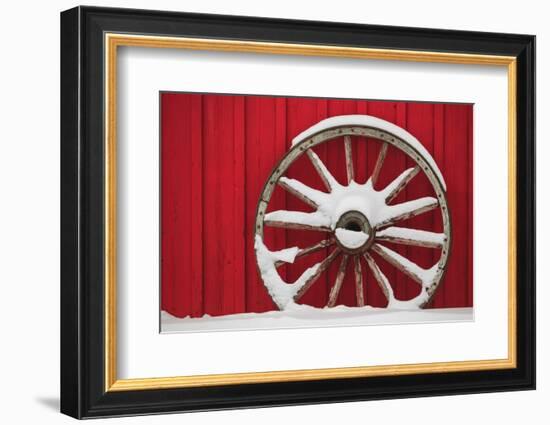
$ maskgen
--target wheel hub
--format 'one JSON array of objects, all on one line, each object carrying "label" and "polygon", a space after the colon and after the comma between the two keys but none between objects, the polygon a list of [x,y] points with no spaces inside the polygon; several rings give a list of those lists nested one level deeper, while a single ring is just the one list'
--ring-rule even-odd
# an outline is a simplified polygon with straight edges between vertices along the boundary
[{"label": "wheel hub", "polygon": [[351,254],[355,254],[367,251],[371,246],[374,240],[372,228],[369,221],[365,215],[358,211],[352,210],[341,215],[336,225],[334,233],[337,244],[346,252]]}]

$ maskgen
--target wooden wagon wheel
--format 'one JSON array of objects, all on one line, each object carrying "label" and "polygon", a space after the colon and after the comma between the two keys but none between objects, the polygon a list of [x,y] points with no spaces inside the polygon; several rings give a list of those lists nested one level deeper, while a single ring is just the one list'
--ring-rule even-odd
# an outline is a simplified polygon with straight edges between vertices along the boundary
[{"label": "wooden wagon wheel", "polygon": [[[327,307],[334,306],[344,279],[348,262],[352,260],[354,267],[357,306],[363,306],[363,279],[360,262],[365,261],[388,302],[387,307],[397,309],[422,308],[430,301],[443,277],[449,256],[451,237],[451,226],[444,179],[433,158],[417,139],[405,130],[389,122],[367,115],[347,115],[325,119],[295,137],[291,148],[275,167],[265,185],[258,204],[255,223],[255,250],[259,273],[272,299],[281,310],[291,308],[338,257],[340,262],[337,274],[329,295]],[[327,232],[327,239],[308,247],[293,247],[271,252],[263,242],[264,226]],[[364,185],[357,183],[354,178],[353,154],[350,136],[378,139],[381,146],[373,173]],[[343,185],[336,180],[312,148],[333,139],[341,139],[344,143],[347,178],[347,184]],[[381,270],[373,257],[371,252],[375,252],[383,259],[407,275],[421,286],[420,294],[409,300],[396,300],[391,283]],[[397,148],[414,161],[415,166],[403,171],[389,184],[381,190],[374,189],[389,148]],[[381,243],[385,241],[408,245],[440,249],[440,258],[430,269],[424,269]],[[312,188],[297,180],[284,177],[291,164],[304,154],[310,159],[328,192]],[[277,270],[283,263],[293,263],[295,259],[325,249],[327,258],[307,269],[294,283],[284,282]],[[266,212],[274,189],[278,185],[314,208],[313,212],[286,211],[282,210]],[[426,175],[434,191],[436,197],[425,197],[396,204],[391,202],[420,171]],[[443,233],[400,227],[398,222],[438,208],[442,215]]]}]

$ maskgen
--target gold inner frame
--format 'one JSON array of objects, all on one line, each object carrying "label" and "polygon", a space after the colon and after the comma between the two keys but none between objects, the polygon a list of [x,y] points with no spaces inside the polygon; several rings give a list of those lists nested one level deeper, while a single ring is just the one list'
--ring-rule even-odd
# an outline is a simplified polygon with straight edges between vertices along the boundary
[{"label": "gold inner frame", "polygon": [[[379,376],[490,370],[516,368],[516,351],[516,155],[516,57],[505,56],[362,48],[316,45],[169,37],[107,33],[104,38],[105,54],[105,135],[105,276],[105,368],[104,373],[105,391],[119,391],[244,384]],[[116,161],[116,146],[117,50],[118,46],[241,52],[311,56],[317,56],[400,61],[503,66],[507,68],[508,76],[508,303],[508,357],[504,359],[463,361],[355,367],[257,372],[185,376],[117,379],[116,366],[117,359],[116,294]]]}]

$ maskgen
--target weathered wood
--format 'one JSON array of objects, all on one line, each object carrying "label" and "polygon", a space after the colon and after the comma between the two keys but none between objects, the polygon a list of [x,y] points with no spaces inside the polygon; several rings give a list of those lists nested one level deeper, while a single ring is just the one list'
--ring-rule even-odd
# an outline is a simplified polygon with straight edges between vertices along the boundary
[{"label": "weathered wood", "polygon": [[[295,257],[296,258],[298,258],[320,250],[330,246],[334,244],[335,240],[331,238],[332,239],[326,239],[314,245],[299,250]],[[286,262],[282,261],[278,261],[275,263],[275,267],[279,267],[284,264],[289,264]]]},{"label": "weathered wood", "polygon": [[340,249],[337,247],[320,263],[316,271],[305,283],[298,291],[294,297],[294,301],[298,301],[304,294],[315,282],[325,270],[327,270],[330,265],[335,258],[339,255]]},{"label": "weathered wood", "polygon": [[387,153],[388,145],[387,143],[382,143],[373,173],[372,172],[371,180],[373,187],[375,186],[380,174],[381,169]]},{"label": "weathered wood", "polygon": [[364,306],[364,299],[363,282],[362,271],[360,261],[360,256],[356,255],[354,258],[355,280],[356,292],[357,306],[361,307]]},{"label": "weathered wood", "polygon": [[[418,173],[420,171],[420,167],[418,165],[413,168],[406,174],[399,177],[400,179],[399,184],[397,184],[395,188],[386,196],[386,203],[390,203],[406,186]],[[391,185],[393,183],[393,182],[389,184]]]},{"label": "weathered wood", "polygon": [[[434,200],[421,207],[411,209],[404,212],[400,214],[385,220],[377,224],[378,229],[390,226],[396,223],[413,217],[432,210],[438,207],[439,204],[436,198],[431,198]],[[402,204],[411,204],[416,201],[409,201]]]},{"label": "weathered wood", "polygon": [[352,144],[351,139],[349,136],[345,136],[344,139],[345,151],[346,167],[348,184],[352,182],[354,179],[354,172],[352,152]]},{"label": "weathered wood", "polygon": [[337,183],[335,179],[318,156],[312,149],[308,149],[306,152],[318,174],[328,190],[331,191],[333,187],[335,187]]},{"label": "weathered wood", "polygon": [[336,303],[346,272],[346,268],[349,256],[347,255],[343,255],[337,274],[335,283],[330,292],[327,307],[333,307]]},{"label": "weathered wood", "polygon": [[381,240],[393,243],[414,246],[433,248],[438,248],[442,246],[446,240],[446,235],[442,233],[438,233],[414,229],[395,227],[389,227],[377,232],[375,238],[377,240]]},{"label": "weathered wood", "polygon": [[305,194],[299,191],[294,187],[288,184],[286,181],[279,179],[278,184],[287,191],[295,196],[307,204],[313,207],[313,208],[317,208],[318,206],[315,201],[306,196]]},{"label": "weathered wood", "polygon": [[263,224],[271,227],[275,227],[288,229],[305,230],[309,230],[327,232],[331,232],[332,230],[330,228],[322,226],[317,226],[309,225],[298,223],[286,222],[274,220],[270,220],[266,219]]},{"label": "weathered wood", "polygon": [[369,253],[364,253],[364,257],[378,285],[382,291],[385,297],[389,301],[393,296],[393,291],[386,276],[381,271],[376,263]]}]

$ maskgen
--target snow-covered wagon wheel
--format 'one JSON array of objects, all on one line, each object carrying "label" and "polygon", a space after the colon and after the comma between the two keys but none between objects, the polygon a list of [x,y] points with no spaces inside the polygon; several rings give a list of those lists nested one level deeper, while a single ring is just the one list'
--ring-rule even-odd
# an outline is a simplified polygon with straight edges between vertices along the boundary
[{"label": "snow-covered wagon wheel", "polygon": [[[327,307],[335,306],[346,272],[348,262],[353,261],[354,268],[357,307],[365,305],[363,294],[363,279],[360,262],[365,261],[388,302],[387,307],[396,309],[423,308],[431,299],[443,277],[449,256],[451,237],[451,226],[444,179],[433,158],[417,139],[405,130],[389,122],[367,115],[348,115],[329,118],[317,123],[294,138],[291,148],[275,167],[265,185],[258,204],[255,223],[255,247],[258,269],[264,284],[276,305],[282,310],[291,308],[328,268],[333,261],[339,260],[338,271],[329,295]],[[263,243],[264,226],[325,232],[326,238],[312,247],[292,247],[273,252]],[[351,136],[360,137],[366,142],[380,144],[380,149],[372,175],[363,185],[355,182]],[[333,139],[338,139],[344,142],[347,184],[338,182],[312,148]],[[409,300],[396,300],[391,283],[381,270],[373,256],[372,251],[420,285],[420,293]],[[388,150],[397,148],[414,161],[415,166],[401,171],[389,185],[379,191],[374,189]],[[291,164],[304,154],[309,158],[324,184],[326,192],[312,188],[297,180],[284,177]],[[439,250],[441,256],[432,267],[426,270],[380,242],[389,242]],[[305,270],[295,282],[284,282],[277,270],[283,263],[292,263],[298,258],[320,250],[328,254],[322,261]],[[277,184],[315,209],[311,212],[279,210],[267,212],[270,200]],[[419,172],[423,172],[431,184],[435,195],[399,203],[391,202]],[[399,222],[438,208],[442,215],[443,233],[401,227]]]}]

